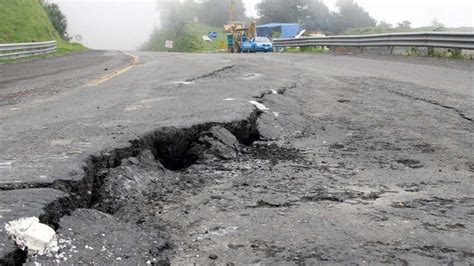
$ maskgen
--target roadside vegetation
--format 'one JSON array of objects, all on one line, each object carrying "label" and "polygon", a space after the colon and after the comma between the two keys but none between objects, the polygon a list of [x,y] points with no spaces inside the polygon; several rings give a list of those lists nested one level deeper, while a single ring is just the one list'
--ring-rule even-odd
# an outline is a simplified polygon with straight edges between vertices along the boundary
[{"label": "roadside vegetation", "polygon": [[309,53],[320,54],[329,53],[330,50],[326,48],[318,47],[293,47],[291,48],[286,48],[282,50],[282,52],[289,53]]},{"label": "roadside vegetation", "polygon": [[[237,21],[248,22],[256,20],[257,24],[262,24],[275,22],[282,23],[291,23],[300,22],[303,28],[307,30],[307,35],[316,34],[321,34],[329,36],[336,35],[362,35],[404,32],[458,31],[463,32],[474,31],[474,28],[448,28],[435,18],[430,26],[414,28],[410,21],[401,21],[395,25],[382,21],[378,22],[354,0],[336,0],[337,11],[331,11],[322,0],[298,0],[278,1],[277,5],[274,0],[264,0],[256,6],[260,19],[246,18],[244,5],[242,0],[236,0],[233,7],[229,6],[230,1],[214,0],[189,0],[185,1],[171,0],[169,1],[158,1],[161,23],[161,27],[155,30],[148,41],[140,49],[150,51],[194,52],[218,51],[222,43],[226,45],[226,34],[223,30],[223,25],[230,21],[229,9],[233,11],[233,19]],[[429,56],[459,58],[472,58],[472,55],[463,55],[461,51],[450,49],[433,49],[424,54]],[[317,47],[303,47],[301,48],[289,48],[277,51],[292,53],[328,53],[328,49]],[[208,32],[217,32],[218,38],[211,42],[204,41],[202,37],[207,36]],[[424,55],[422,51],[415,49],[406,50],[406,55]],[[171,49],[164,48],[167,40],[173,41],[175,46]]]},{"label": "roadside vegetation", "polygon": [[425,56],[442,58],[461,59],[466,60],[464,59],[473,60],[474,58],[474,54],[472,53],[463,53],[463,50],[459,49],[444,49],[440,48],[436,49],[431,48],[423,50],[418,48],[410,48],[412,49],[407,49],[404,54],[404,55],[409,56]]},{"label": "roadside vegetation", "polygon": [[[70,43],[68,38],[63,38],[67,35],[66,30],[62,31],[62,34],[66,34],[62,37],[55,28],[41,2],[37,0],[0,0],[0,43],[11,43],[36,42],[56,40],[58,46],[57,52],[53,55],[62,55],[72,52],[86,50],[85,46],[75,43]],[[58,16],[59,9],[56,9],[54,16]],[[67,23],[64,17],[63,24]]]},{"label": "roadside vegetation", "polygon": [[391,33],[414,32],[474,32],[474,27],[468,27],[452,28],[446,27],[440,22],[436,19],[434,19],[431,24],[431,25],[423,27],[412,27],[412,23],[409,21],[404,21],[399,23],[395,26],[389,23],[383,21],[379,22],[376,26],[372,27],[352,28],[347,30],[342,34],[347,35],[365,35],[376,34]]},{"label": "roadside vegetation", "polygon": [[328,35],[334,35],[341,34],[345,31],[352,28],[357,28],[372,27],[376,26],[376,20],[358,4],[353,0],[336,0],[337,12],[331,11],[322,0],[299,0],[279,1],[277,6],[274,0],[264,0],[256,6],[261,17],[258,23],[270,23],[274,22],[283,23],[296,23],[300,22],[308,32],[315,32],[324,33]]},{"label": "roadside vegetation", "polygon": [[[184,22],[172,28],[155,30],[152,34],[148,42],[142,46],[142,50],[155,51],[186,52],[198,52],[215,51],[219,50],[221,42],[226,42],[226,35],[221,27],[212,26],[191,22]],[[203,40],[202,36],[207,36],[209,32],[217,32],[217,38],[211,42]],[[166,40],[174,40],[174,45],[173,49],[167,49],[164,44]]]},{"label": "roadside vegetation", "polygon": [[[222,27],[231,19],[229,9],[232,10],[232,17],[233,21],[249,22],[256,19],[246,17],[244,5],[242,0],[234,0],[234,6],[230,6],[230,1],[216,0],[197,1],[193,0],[179,1],[158,1],[161,21],[161,28],[155,30],[148,42],[142,46],[142,50],[157,51],[190,52],[197,52],[218,50],[221,42],[226,43],[226,37]],[[369,27],[376,26],[376,21],[360,6],[352,0],[337,0],[338,12],[330,12],[328,8],[323,1],[315,0],[302,0],[280,1],[276,4],[274,0],[264,0],[257,5],[258,12],[261,18],[257,20],[258,24],[275,22],[284,23],[290,23],[301,22],[308,31],[319,31],[339,34],[352,27]],[[202,35],[206,35],[210,31],[218,32],[218,39],[209,43],[202,40]],[[171,49],[165,49],[165,40],[174,41],[175,46]]]},{"label": "roadside vegetation", "polygon": [[[379,22],[376,27],[355,28],[345,31],[343,35],[369,35],[374,34],[397,33],[420,32],[473,32],[474,28],[470,27],[450,28],[446,27],[436,19],[434,19],[430,26],[420,27],[412,27],[411,21],[404,21],[399,23],[395,26],[383,21]],[[461,49],[428,49],[410,48],[405,51],[403,55],[412,56],[423,56],[458,59],[473,59],[473,53],[466,54],[465,55]]]},{"label": "roadside vegetation", "polygon": [[[188,1],[159,1],[158,6],[160,14],[161,27],[155,30],[148,41],[141,47],[141,50],[152,51],[191,52],[198,52],[215,51],[219,50],[221,43],[226,43],[226,35],[223,30],[223,26],[230,20],[229,13],[229,1],[215,0],[209,0],[201,2],[190,0]],[[233,10],[235,20],[248,22],[251,20],[245,16],[245,9],[242,0],[236,0],[234,6]],[[203,40],[202,36],[207,36],[209,32],[217,32],[217,39],[210,42]],[[174,41],[174,45],[172,49],[165,48],[165,44],[166,40]]]},{"label": "roadside vegetation", "polygon": [[46,12],[51,23],[56,31],[64,41],[69,41],[72,39],[69,35],[67,31],[67,26],[68,26],[66,17],[65,16],[61,11],[58,5],[54,3],[51,3],[46,0],[40,0],[40,2],[43,8]]}]

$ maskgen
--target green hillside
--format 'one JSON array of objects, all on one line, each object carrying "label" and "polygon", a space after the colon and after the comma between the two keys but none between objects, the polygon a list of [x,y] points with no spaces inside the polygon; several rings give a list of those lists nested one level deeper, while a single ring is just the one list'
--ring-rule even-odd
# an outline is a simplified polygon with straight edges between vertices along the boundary
[{"label": "green hillside", "polygon": [[67,42],[60,38],[59,34],[57,33],[49,20],[48,16],[40,4],[39,0],[0,0],[0,43],[9,43],[32,42],[56,40],[58,41],[58,54],[85,49],[84,47],[78,44],[72,44]]},{"label": "green hillside", "polygon": [[[222,42],[226,43],[226,35],[221,27],[216,27],[193,23],[187,23],[175,29],[168,30],[164,29],[158,30],[153,33],[148,42],[143,45],[142,50],[151,51],[169,51],[165,47],[165,41],[170,40],[174,41],[174,48],[169,50],[175,52],[197,52],[214,51],[219,50],[220,43]],[[217,39],[211,42],[205,42],[202,38],[202,36],[207,36],[209,32],[217,32],[218,36]]]}]

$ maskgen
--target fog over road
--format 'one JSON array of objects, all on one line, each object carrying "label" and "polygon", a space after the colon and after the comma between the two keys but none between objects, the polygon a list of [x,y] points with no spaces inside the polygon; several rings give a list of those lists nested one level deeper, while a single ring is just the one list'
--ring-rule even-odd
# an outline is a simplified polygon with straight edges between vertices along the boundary
[{"label": "fog over road", "polygon": [[474,144],[473,67],[472,62],[402,57],[368,57],[292,54],[184,54],[136,52],[129,54],[118,52],[90,51],[61,57],[0,66],[0,223],[35,216],[56,230],[60,245],[60,254],[27,258],[0,227],[0,263],[62,261],[68,264],[90,263],[127,265],[166,262],[174,264],[274,263],[291,264],[323,262],[333,264],[361,263],[420,264],[474,263],[474,182]]}]

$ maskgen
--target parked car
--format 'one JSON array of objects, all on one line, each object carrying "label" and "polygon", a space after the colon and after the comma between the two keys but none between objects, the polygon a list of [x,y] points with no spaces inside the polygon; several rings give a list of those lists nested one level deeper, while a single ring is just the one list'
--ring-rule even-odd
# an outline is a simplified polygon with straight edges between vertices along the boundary
[{"label": "parked car", "polygon": [[241,52],[247,53],[256,52],[256,43],[253,41],[247,38],[245,34],[241,36],[240,48]]},{"label": "parked car", "polygon": [[273,52],[273,45],[271,41],[266,37],[256,37],[255,41],[256,45],[256,51],[259,52]]}]

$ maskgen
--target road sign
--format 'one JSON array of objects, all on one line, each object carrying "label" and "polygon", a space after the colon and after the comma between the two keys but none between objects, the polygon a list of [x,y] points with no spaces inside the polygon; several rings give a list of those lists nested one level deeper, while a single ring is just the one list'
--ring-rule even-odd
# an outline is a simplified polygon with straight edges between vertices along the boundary
[{"label": "road sign", "polygon": [[173,49],[174,43],[174,42],[170,40],[166,40],[165,44],[165,48],[172,49]]},{"label": "road sign", "polygon": [[214,40],[217,39],[217,32],[209,32],[208,35],[209,38]]}]

